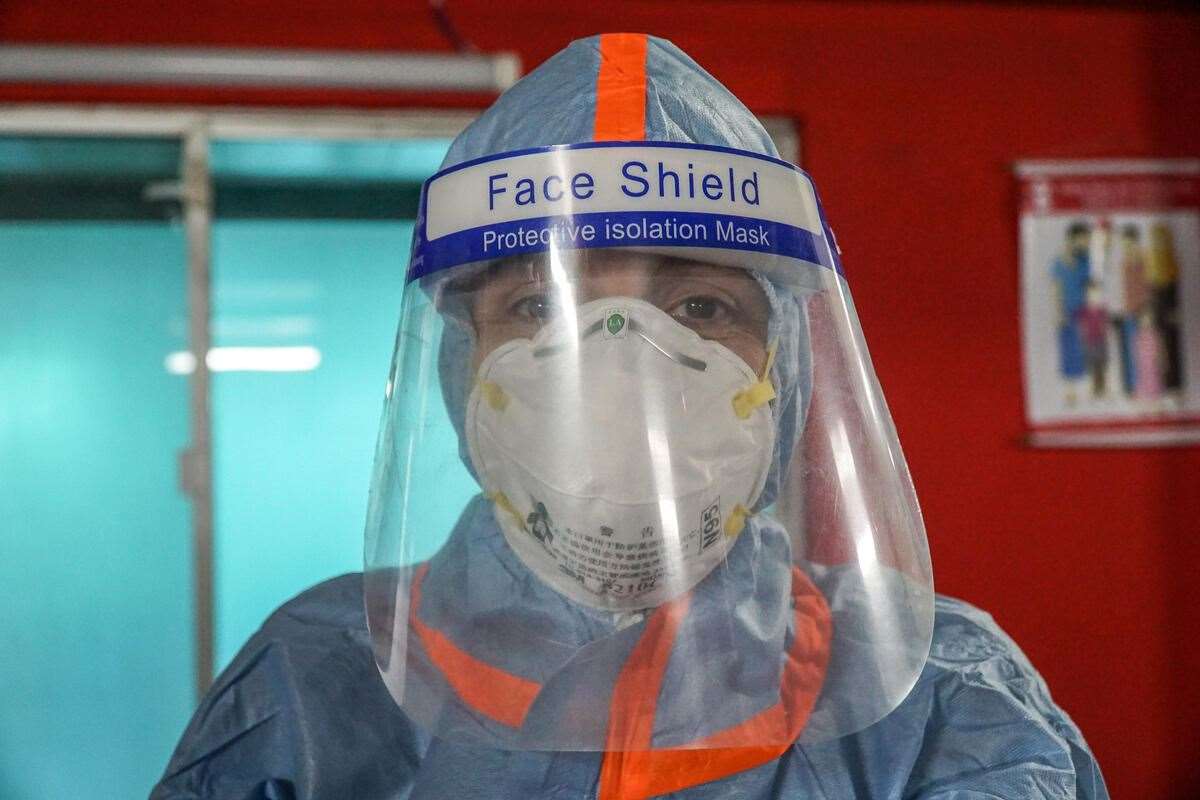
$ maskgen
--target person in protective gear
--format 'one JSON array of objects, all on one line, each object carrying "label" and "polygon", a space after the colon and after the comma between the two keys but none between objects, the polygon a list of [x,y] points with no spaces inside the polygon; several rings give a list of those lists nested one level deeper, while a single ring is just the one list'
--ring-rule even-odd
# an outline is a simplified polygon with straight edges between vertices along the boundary
[{"label": "person in protective gear", "polygon": [[[782,160],[752,113],[670,42],[639,34],[609,34],[574,42],[514,86],[453,142],[442,169],[425,185],[383,415],[367,522],[365,573],[327,581],[281,607],[243,649],[197,710],[152,798],[682,798],[919,797],[1106,798],[1103,779],[1081,735],[1024,656],[985,613],[933,592],[927,544],[910,478],[865,349],[835,244],[809,176]],[[460,459],[474,480],[461,490],[448,483],[448,459]],[[448,530],[432,525],[449,501],[463,512]],[[434,445],[454,439],[458,453]]]}]

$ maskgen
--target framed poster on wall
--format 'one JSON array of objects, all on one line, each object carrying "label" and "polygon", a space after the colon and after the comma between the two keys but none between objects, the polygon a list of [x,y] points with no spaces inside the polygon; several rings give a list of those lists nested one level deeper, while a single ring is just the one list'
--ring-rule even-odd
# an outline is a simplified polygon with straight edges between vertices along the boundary
[{"label": "framed poster on wall", "polygon": [[1028,161],[1019,163],[1021,313],[1026,417],[1032,445],[1056,447],[1134,447],[1200,444],[1200,160],[1109,160],[1105,161]]}]

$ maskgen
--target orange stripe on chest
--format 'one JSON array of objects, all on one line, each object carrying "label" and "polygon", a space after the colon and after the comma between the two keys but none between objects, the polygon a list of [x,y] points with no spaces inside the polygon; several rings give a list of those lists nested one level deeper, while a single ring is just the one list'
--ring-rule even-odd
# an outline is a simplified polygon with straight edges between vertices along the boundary
[{"label": "orange stripe on chest", "polygon": [[651,741],[658,694],[682,616],[687,613],[686,597],[658,609],[614,686],[606,751],[599,779],[598,800],[640,800],[674,792],[759,766],[780,757],[801,733],[819,695],[828,662],[832,633],[832,615],[819,591],[798,568],[793,568],[792,593],[794,619],[793,642],[786,654],[780,690],[780,701],[748,720],[679,749],[652,749]]}]

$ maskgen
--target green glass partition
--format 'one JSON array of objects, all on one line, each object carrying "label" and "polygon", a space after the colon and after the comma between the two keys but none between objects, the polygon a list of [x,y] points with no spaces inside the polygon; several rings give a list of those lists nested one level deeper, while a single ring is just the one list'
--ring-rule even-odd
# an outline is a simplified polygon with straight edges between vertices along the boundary
[{"label": "green glass partition", "polygon": [[[217,209],[213,229],[213,343],[218,352],[259,360],[213,374],[217,668],[223,667],[270,612],[287,599],[320,580],[361,569],[363,528],[374,444],[396,326],[420,183],[435,171],[449,143],[444,140],[382,141],[215,141],[210,151]],[[431,542],[454,521],[460,509],[447,507],[445,519],[431,520]],[[464,468],[446,476],[446,485],[471,479]]]},{"label": "green glass partition", "polygon": [[[181,207],[173,188],[180,170],[180,143],[170,139],[0,138],[0,609],[0,800],[70,797],[109,800],[144,797],[159,776],[195,705],[192,536],[188,501],[178,487],[178,454],[189,442],[188,270]],[[396,326],[420,182],[437,168],[449,141],[316,141],[260,139],[209,143],[213,195],[210,350],[215,530],[215,666],[219,671],[274,608],[317,581],[361,568],[362,534],[375,437]],[[447,504],[443,517],[430,520],[430,551],[462,510]],[[473,481],[461,466],[430,490],[460,494],[453,484]]]},{"label": "green glass partition", "polygon": [[157,777],[194,704],[190,509],[177,487],[176,453],[188,440],[188,388],[164,369],[164,355],[184,348],[186,327],[184,235],[173,210],[143,199],[146,183],[173,178],[178,166],[178,144],[158,140],[0,140],[0,797],[10,800],[78,797],[102,800],[144,797]]}]

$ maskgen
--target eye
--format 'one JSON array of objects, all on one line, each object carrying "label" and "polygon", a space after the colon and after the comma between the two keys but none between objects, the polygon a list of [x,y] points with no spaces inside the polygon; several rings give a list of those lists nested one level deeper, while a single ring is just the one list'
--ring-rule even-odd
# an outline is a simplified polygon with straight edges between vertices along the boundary
[{"label": "eye", "polygon": [[547,320],[559,313],[558,306],[552,295],[545,293],[527,295],[512,305],[510,309],[511,313],[524,319],[542,322]]},{"label": "eye", "polygon": [[732,311],[727,304],[717,298],[709,296],[693,296],[684,300],[669,310],[671,315],[682,322],[705,322],[726,319]]}]

